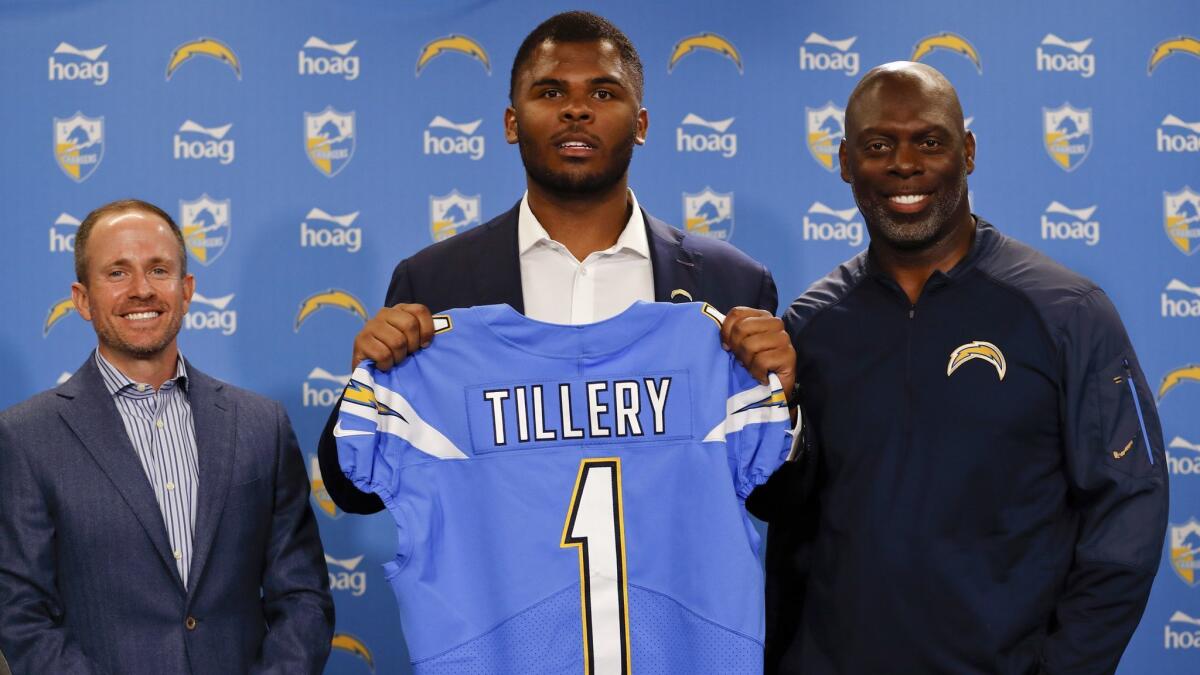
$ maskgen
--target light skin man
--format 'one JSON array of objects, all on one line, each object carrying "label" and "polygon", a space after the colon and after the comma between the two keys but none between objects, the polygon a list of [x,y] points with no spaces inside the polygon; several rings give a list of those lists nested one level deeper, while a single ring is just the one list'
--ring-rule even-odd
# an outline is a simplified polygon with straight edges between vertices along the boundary
[{"label": "light skin man", "polygon": [[95,329],[98,346],[69,381],[0,413],[0,645],[16,673],[320,673],[330,648],[334,615],[323,554],[310,506],[302,456],[281,405],[210,378],[182,358],[176,340],[196,283],[187,272],[183,236],[165,212],[143,201],[121,200],[94,210],[81,224],[76,240],[76,281],[71,288],[75,308]]}]

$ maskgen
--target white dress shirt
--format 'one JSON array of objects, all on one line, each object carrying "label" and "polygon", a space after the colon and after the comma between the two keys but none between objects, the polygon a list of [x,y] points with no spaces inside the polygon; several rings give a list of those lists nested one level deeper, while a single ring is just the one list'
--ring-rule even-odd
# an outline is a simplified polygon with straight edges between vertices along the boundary
[{"label": "white dress shirt", "polygon": [[549,323],[573,325],[597,322],[619,314],[637,300],[654,302],[654,285],[648,237],[642,212],[631,189],[632,214],[615,244],[608,249],[591,253],[581,262],[562,244],[552,239],[529,208],[527,192],[521,200],[518,219],[518,246],[525,315],[533,319]]}]

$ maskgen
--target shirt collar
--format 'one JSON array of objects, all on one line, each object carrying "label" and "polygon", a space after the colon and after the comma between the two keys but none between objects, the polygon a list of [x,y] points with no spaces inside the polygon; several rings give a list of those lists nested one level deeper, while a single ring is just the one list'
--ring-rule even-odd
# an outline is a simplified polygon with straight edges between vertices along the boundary
[{"label": "shirt collar", "polygon": [[[981,257],[985,256],[995,244],[997,233],[994,227],[984,219],[972,214],[975,224],[975,233],[968,252],[948,271],[935,270],[929,279],[939,284],[956,280],[975,267]],[[894,282],[889,274],[879,264],[869,246],[862,254],[862,269],[865,274],[883,280]]]},{"label": "shirt collar", "polygon": [[[148,384],[135,382],[128,377],[101,355],[98,349],[94,352],[96,362],[106,387],[110,395],[145,396],[151,395],[156,391]],[[177,383],[185,393],[188,388],[188,378],[184,360],[181,354],[177,354],[177,358],[175,375],[163,384],[163,388],[168,389]]]},{"label": "shirt collar", "polygon": [[[646,259],[650,259],[649,243],[642,211],[634,193],[630,188],[628,192],[632,206],[631,215],[615,244],[608,251],[628,250]],[[527,191],[520,202],[518,218],[518,254],[523,255],[540,243],[553,241],[531,210],[528,204],[528,194]]]}]

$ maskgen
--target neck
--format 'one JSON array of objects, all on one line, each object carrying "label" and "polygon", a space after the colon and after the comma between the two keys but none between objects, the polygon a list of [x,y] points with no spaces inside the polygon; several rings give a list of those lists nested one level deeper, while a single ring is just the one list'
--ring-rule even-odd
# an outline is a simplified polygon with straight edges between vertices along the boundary
[{"label": "neck", "polygon": [[935,271],[948,272],[966,256],[970,249],[975,233],[975,219],[969,214],[943,236],[923,248],[912,250],[901,249],[884,243],[877,245],[873,242],[871,249],[875,262],[901,286],[911,303],[916,303],[926,283]]},{"label": "neck", "polygon": [[112,365],[128,378],[136,382],[149,384],[157,390],[166,381],[175,376],[178,357],[177,344],[173,342],[160,352],[151,356],[143,358],[117,352],[102,344],[98,348],[99,353]]},{"label": "neck", "polygon": [[532,182],[528,181],[528,204],[531,211],[552,239],[564,245],[576,259],[581,261],[594,252],[604,250],[614,245],[622,232],[631,214],[632,204],[628,194],[627,179],[623,178],[604,192],[581,195],[552,192]]}]

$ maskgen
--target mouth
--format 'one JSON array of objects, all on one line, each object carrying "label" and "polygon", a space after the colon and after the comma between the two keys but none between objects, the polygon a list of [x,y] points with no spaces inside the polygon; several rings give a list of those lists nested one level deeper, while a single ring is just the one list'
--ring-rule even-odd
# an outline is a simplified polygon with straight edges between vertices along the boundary
[{"label": "mouth", "polygon": [[143,310],[139,311],[126,313],[121,315],[124,319],[134,322],[141,322],[150,321],[157,318],[161,315],[161,312],[154,310]]},{"label": "mouth", "polygon": [[902,213],[916,213],[922,211],[932,200],[932,193],[907,193],[891,195],[887,197],[887,202],[892,211]]},{"label": "mouth", "polygon": [[596,153],[598,149],[598,144],[596,140],[581,134],[570,134],[561,136],[553,141],[554,146],[560,155],[566,157],[589,157]]}]

